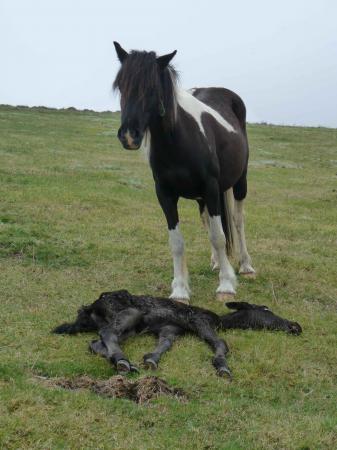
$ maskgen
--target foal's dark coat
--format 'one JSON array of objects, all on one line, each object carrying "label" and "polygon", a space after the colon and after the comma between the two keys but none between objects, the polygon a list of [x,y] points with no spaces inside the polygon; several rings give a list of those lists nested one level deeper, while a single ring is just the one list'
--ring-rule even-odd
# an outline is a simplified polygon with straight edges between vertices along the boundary
[{"label": "foal's dark coat", "polygon": [[158,337],[158,345],[152,353],[144,355],[144,362],[147,367],[156,368],[162,354],[168,350],[178,336],[188,333],[196,335],[209,344],[215,353],[213,364],[219,375],[230,374],[225,357],[228,351],[228,347],[224,340],[218,337],[216,330],[239,329],[258,329],[281,330],[293,334],[300,334],[302,330],[298,323],[289,321],[273,314],[266,306],[255,305],[244,302],[235,302],[227,303],[228,307],[237,311],[220,316],[208,310],[175,302],[168,299],[145,296],[135,296],[124,290],[112,292],[104,293],[92,304],[81,308],[78,312],[78,316],[75,322],[61,325],[54,329],[55,333],[75,334],[79,332],[98,331],[101,339],[92,341],[90,347],[93,352],[98,353],[111,360],[117,367],[118,371],[138,370],[127,360],[120,347],[120,343],[132,335],[143,333],[152,333]]}]

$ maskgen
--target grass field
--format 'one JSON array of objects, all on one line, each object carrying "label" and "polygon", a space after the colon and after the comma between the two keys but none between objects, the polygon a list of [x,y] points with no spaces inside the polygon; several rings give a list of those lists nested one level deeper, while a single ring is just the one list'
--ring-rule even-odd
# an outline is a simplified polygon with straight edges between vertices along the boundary
[{"label": "grass field", "polygon": [[[122,150],[115,137],[119,119],[118,114],[4,107],[0,111],[0,281],[1,317],[0,348],[0,448],[9,449],[245,449],[337,449],[337,343],[336,339],[337,259],[337,130],[253,125],[248,126],[251,150],[248,199],[246,207],[247,235],[250,252],[259,275],[256,280],[240,280],[237,298],[268,305],[277,313],[301,323],[305,332],[299,337],[267,332],[234,331],[224,334],[231,350],[229,361],[234,377],[233,383],[217,378],[210,363],[211,353],[205,344],[192,337],[183,337],[163,359],[158,374],[172,385],[183,388],[190,397],[186,404],[164,396],[142,407],[128,400],[105,399],[87,391],[70,391],[49,388],[36,381],[35,374],[49,377],[87,375],[106,379],[115,372],[103,359],[89,354],[87,345],[92,336],[84,334],[72,337],[50,335],[50,330],[56,325],[73,317],[81,304],[92,302],[102,291],[125,288],[136,294],[168,295],[172,269],[164,217],[156,200],[150,170],[141,154]],[[214,301],[218,277],[209,268],[210,251],[207,237],[200,223],[196,203],[182,200],[180,204],[181,227],[185,238],[194,304],[210,308],[219,313],[227,309]],[[132,361],[139,362],[154,344],[153,337],[144,336],[129,340],[125,347]]]}]

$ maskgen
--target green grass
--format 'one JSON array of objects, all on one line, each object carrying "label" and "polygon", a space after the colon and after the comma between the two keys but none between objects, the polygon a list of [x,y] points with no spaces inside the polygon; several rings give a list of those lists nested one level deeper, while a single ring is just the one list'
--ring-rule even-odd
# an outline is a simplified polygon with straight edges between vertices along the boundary
[{"label": "green grass", "polygon": [[[337,280],[336,246],[337,240],[337,130],[253,125],[248,126],[251,150],[248,200],[246,205],[247,239],[258,277],[255,281],[240,280],[237,298],[269,305],[277,313],[300,322],[305,330],[300,338],[279,333],[236,331],[225,333],[231,352],[229,363],[235,377],[233,383],[217,378],[210,363],[211,351],[194,337],[183,337],[163,359],[158,374],[170,383],[187,391],[191,399],[185,404],[163,397],[146,406],[139,406],[130,401],[105,399],[84,391],[73,392],[48,388],[33,380],[36,373],[48,376],[72,376],[84,374],[105,379],[115,373],[103,359],[90,355],[87,350],[89,334],[72,337],[54,336],[49,333],[55,325],[74,317],[79,306],[93,301],[102,291],[125,288],[136,294],[168,295],[172,269],[164,217],[155,197],[151,173],[141,154],[122,150],[115,137],[119,119],[118,114],[4,107],[0,108],[0,288],[1,312],[0,355],[0,447],[27,449],[232,449],[334,449],[337,441],[336,395],[337,375],[336,314]],[[209,268],[210,249],[194,202],[180,201],[181,226],[185,238],[194,304],[210,308],[219,313],[226,309],[214,301],[218,278]],[[154,344],[153,337],[143,336],[129,341],[125,347],[130,358],[137,363]]]}]

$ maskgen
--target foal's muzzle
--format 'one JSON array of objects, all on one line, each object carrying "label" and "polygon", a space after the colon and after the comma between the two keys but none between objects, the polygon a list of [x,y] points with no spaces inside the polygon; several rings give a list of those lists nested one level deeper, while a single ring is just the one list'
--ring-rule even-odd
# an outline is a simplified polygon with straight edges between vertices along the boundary
[{"label": "foal's muzzle", "polygon": [[131,150],[137,150],[140,148],[142,141],[144,133],[137,129],[132,130],[128,129],[123,129],[123,127],[121,127],[118,131],[118,137],[120,141],[124,148],[124,149]]}]

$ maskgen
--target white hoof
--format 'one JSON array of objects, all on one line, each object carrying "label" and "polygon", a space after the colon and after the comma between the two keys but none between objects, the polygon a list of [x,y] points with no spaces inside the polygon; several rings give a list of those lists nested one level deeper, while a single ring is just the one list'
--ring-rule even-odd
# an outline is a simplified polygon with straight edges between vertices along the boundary
[{"label": "white hoof", "polygon": [[248,273],[243,272],[239,274],[241,275],[239,276],[249,279],[255,279],[256,277],[256,272],[246,272]]},{"label": "white hoof", "polygon": [[240,267],[239,272],[240,276],[242,276],[248,278],[254,278],[256,277],[256,273],[253,267],[249,264],[242,264]]},{"label": "white hoof", "polygon": [[182,302],[187,303],[189,302],[190,292],[189,286],[183,281],[179,280],[180,281],[173,280],[172,285],[172,292],[169,298],[178,301]]},{"label": "white hoof", "polygon": [[224,279],[226,280],[221,280],[220,284],[216,291],[216,295],[218,300],[221,301],[231,299],[233,299],[236,293],[235,291],[234,284],[230,281],[232,280]]},{"label": "white hoof", "polygon": [[235,295],[235,293],[231,292],[217,292],[216,295],[216,300],[220,302],[224,302],[230,300],[230,301],[234,299]]}]

